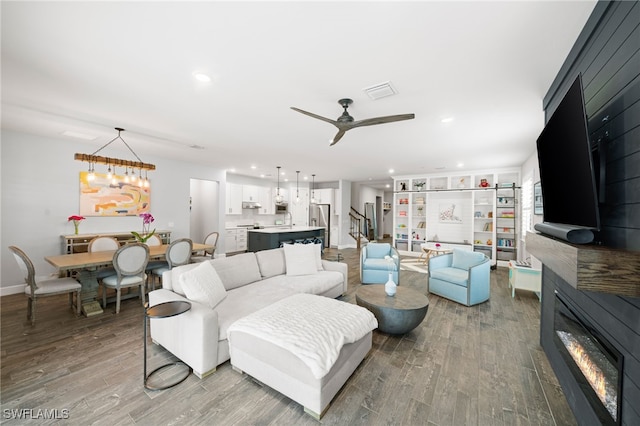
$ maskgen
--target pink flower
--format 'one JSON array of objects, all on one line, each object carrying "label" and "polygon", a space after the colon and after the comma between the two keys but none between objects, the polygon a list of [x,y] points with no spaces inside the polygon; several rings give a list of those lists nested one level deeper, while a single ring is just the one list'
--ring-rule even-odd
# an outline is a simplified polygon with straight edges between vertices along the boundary
[{"label": "pink flower", "polygon": [[68,221],[73,221],[75,223],[77,222],[85,219],[85,217],[77,215],[73,215],[69,217],[68,216]]},{"label": "pink flower", "polygon": [[143,224],[147,225],[151,224],[155,220],[151,213],[143,213],[139,215],[143,220]]}]

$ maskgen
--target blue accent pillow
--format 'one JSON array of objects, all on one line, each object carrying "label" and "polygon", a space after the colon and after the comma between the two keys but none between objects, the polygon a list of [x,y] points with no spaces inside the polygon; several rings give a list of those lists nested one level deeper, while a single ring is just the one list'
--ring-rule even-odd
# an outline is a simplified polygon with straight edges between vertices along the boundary
[{"label": "blue accent pillow", "polygon": [[468,251],[454,248],[453,250],[452,267],[467,270],[471,267],[476,265],[480,263],[484,260],[484,254],[480,253],[481,252]]}]

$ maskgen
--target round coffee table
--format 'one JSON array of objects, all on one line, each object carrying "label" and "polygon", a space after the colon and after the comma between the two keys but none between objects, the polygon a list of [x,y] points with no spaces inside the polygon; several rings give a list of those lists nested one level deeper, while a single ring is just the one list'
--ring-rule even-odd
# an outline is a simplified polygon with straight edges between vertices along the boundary
[{"label": "round coffee table", "polygon": [[395,296],[387,296],[385,292],[384,285],[377,285],[362,285],[356,292],[356,303],[372,312],[378,321],[378,329],[384,333],[393,334],[404,334],[414,329],[422,322],[426,315],[428,309],[429,301],[426,296],[415,290],[402,286],[397,286],[397,291]]}]

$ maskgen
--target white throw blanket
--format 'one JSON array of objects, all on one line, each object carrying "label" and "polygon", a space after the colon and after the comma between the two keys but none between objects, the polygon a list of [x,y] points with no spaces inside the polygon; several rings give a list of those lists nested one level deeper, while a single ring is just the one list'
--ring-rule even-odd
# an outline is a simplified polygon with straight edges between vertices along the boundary
[{"label": "white throw blanket", "polygon": [[344,344],[356,342],[378,326],[375,316],[365,308],[352,304],[321,296],[306,294],[299,294],[288,297],[240,319],[229,326],[228,333],[230,346],[233,346],[233,331],[240,331],[255,336],[278,346],[290,352],[303,361],[310,369],[315,378],[322,378],[328,373],[337,359]]}]

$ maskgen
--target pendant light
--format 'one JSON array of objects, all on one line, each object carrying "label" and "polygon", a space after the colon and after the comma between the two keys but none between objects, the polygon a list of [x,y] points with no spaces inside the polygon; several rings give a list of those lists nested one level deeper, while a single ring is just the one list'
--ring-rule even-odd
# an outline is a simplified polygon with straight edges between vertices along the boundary
[{"label": "pendant light", "polygon": [[277,184],[275,202],[278,204],[283,202],[283,198],[280,194],[279,179],[281,166],[277,166]]},{"label": "pendant light", "polygon": [[300,171],[296,171],[296,197],[295,202],[296,204],[300,204],[299,189],[299,175]]},{"label": "pendant light", "polygon": [[317,200],[315,198],[315,174],[312,174],[312,193],[310,203],[313,204],[317,204]]}]

